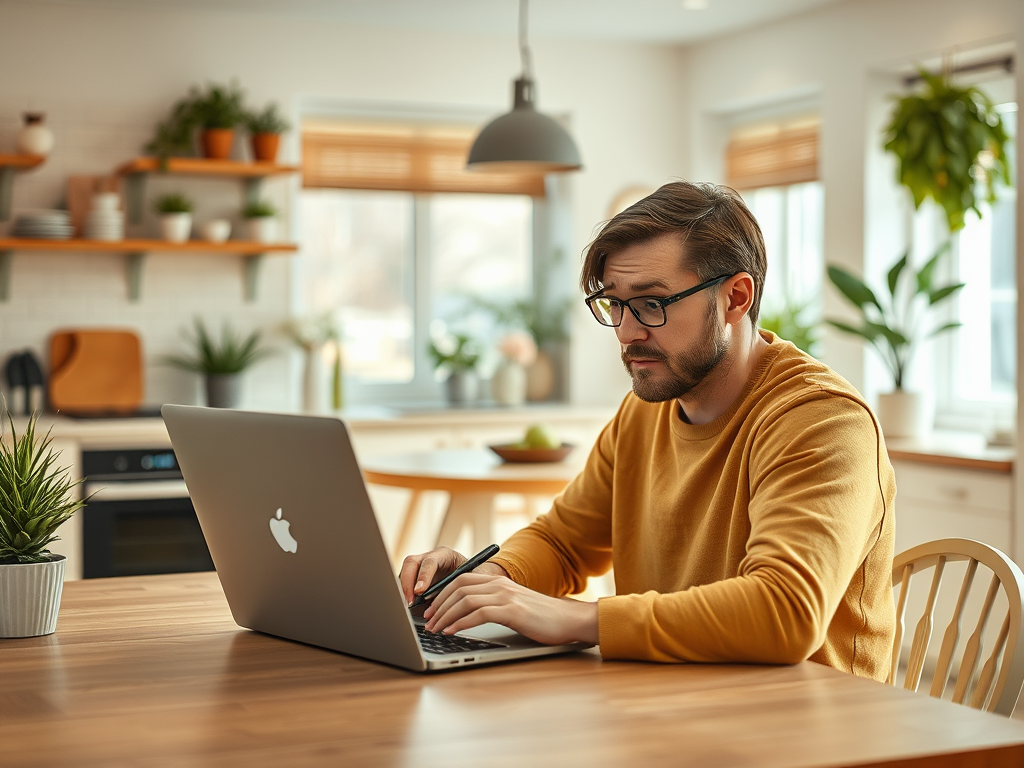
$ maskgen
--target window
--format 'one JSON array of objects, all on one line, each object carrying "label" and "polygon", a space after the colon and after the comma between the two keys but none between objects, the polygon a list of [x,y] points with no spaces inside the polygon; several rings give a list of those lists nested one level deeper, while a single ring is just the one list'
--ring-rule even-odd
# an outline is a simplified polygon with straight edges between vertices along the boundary
[{"label": "window", "polygon": [[432,330],[444,323],[451,332],[469,334],[486,354],[493,348],[497,333],[489,313],[467,311],[473,297],[500,303],[528,296],[533,288],[534,195],[544,194],[543,177],[471,174],[461,169],[474,131],[465,128],[321,122],[303,129],[304,189],[300,196],[303,259],[300,288],[305,315],[333,314],[341,328],[347,392],[350,402],[437,401],[442,393],[427,351]]},{"label": "window", "polygon": [[[958,296],[952,319],[962,321],[963,327],[945,338],[936,355],[939,419],[940,426],[977,428],[979,418],[986,420],[985,429],[1010,427],[1016,402],[1016,329],[1017,297],[1015,277],[1015,251],[1017,193],[1014,187],[998,189],[999,200],[993,205],[981,204],[982,217],[969,213],[965,228],[954,235],[952,277],[967,284]],[[1017,106],[1011,101],[1005,101],[997,106],[1013,141],[1017,134]],[[993,95],[1003,91],[999,83],[984,85],[984,90]],[[1016,166],[1014,144],[1008,161],[1012,173]],[[1002,78],[1011,84],[1013,78]]]}]

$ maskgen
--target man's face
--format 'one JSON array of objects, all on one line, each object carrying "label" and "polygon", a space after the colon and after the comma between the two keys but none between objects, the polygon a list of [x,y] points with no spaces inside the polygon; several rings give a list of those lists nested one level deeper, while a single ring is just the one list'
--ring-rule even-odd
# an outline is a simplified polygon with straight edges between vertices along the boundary
[{"label": "man's face", "polygon": [[[660,402],[683,397],[697,387],[720,362],[728,351],[728,342],[719,320],[716,286],[665,307],[666,321],[664,326],[653,328],[642,325],[626,308],[621,324],[615,329],[620,345],[623,364],[632,378],[634,394],[648,402]],[[677,236],[670,235],[633,245],[607,258],[602,278],[605,294],[624,300],[640,296],[664,297],[689,289],[700,282],[696,274],[683,268],[682,246]]]}]

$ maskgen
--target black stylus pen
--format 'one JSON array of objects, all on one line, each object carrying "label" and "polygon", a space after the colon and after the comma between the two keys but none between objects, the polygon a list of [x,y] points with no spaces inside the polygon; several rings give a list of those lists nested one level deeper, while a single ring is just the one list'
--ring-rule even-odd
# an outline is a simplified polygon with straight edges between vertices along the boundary
[{"label": "black stylus pen", "polygon": [[424,603],[431,599],[461,574],[471,571],[497,554],[500,546],[492,544],[466,561],[447,576],[430,587],[415,599],[410,607],[415,607]]}]

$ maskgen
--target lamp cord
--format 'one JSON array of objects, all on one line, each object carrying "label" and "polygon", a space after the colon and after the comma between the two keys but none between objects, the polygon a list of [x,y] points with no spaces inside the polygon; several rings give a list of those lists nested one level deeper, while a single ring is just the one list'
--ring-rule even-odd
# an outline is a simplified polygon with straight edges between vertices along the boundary
[{"label": "lamp cord", "polygon": [[519,5],[519,43],[523,74],[523,78],[532,80],[532,61],[527,39],[528,0],[520,0]]}]

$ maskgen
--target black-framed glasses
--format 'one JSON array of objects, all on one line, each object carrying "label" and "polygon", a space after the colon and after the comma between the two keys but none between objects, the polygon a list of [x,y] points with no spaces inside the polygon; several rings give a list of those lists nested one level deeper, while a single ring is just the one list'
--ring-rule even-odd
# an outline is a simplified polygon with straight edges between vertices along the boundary
[{"label": "black-framed glasses", "polygon": [[659,327],[665,325],[666,321],[665,307],[721,283],[734,275],[721,275],[699,284],[687,290],[666,297],[640,296],[625,300],[603,294],[599,291],[584,300],[598,322],[609,327],[618,327],[621,323],[623,315],[623,308],[627,307],[638,322],[647,327]]}]

